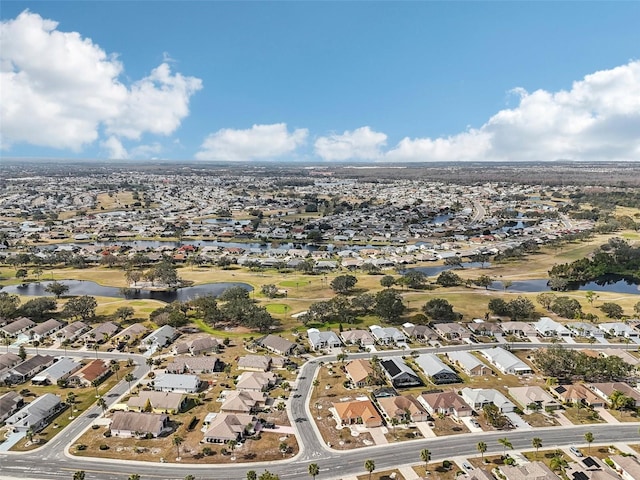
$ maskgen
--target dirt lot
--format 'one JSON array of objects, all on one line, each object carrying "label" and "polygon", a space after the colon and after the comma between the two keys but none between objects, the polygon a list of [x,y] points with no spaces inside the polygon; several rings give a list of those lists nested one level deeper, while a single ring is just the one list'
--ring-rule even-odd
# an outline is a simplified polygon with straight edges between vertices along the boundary
[{"label": "dirt lot", "polygon": [[457,423],[452,416],[446,416],[443,418],[434,417],[434,427],[432,427],[433,432],[438,436],[454,435],[456,434],[469,433],[470,431],[463,422]]},{"label": "dirt lot", "polygon": [[430,463],[427,470],[426,474],[424,465],[413,467],[414,471],[422,477],[430,478],[434,480],[452,480],[458,477],[460,470],[455,464],[452,464],[452,467],[448,470],[443,467],[442,462],[435,463]]},{"label": "dirt lot", "polygon": [[[359,480],[403,480],[406,478],[397,470],[390,470],[382,472],[372,472],[371,477],[369,474],[361,475],[356,478]],[[392,475],[395,474],[395,476]]]}]

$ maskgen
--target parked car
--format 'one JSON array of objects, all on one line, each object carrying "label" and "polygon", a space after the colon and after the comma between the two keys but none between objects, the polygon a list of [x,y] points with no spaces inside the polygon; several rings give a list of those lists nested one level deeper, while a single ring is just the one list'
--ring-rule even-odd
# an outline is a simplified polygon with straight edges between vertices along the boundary
[{"label": "parked car", "polygon": [[583,457],[583,453],[577,448],[575,446],[571,446],[569,449],[575,456],[579,457]]}]

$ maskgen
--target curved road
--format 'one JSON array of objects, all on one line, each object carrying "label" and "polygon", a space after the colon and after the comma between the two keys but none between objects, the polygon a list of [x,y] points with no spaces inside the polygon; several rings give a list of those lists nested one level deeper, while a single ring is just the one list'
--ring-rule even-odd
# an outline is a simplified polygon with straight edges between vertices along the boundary
[{"label": "curved road", "polygon": [[[420,462],[419,451],[428,447],[434,461],[461,455],[477,456],[476,443],[483,440],[488,446],[487,454],[503,452],[498,439],[507,436],[515,449],[530,449],[532,436],[541,438],[546,448],[584,442],[584,432],[591,431],[597,443],[640,441],[637,423],[588,425],[584,426],[539,428],[526,431],[493,432],[475,433],[408,441],[397,444],[342,451],[330,450],[320,438],[308,405],[313,381],[318,371],[319,361],[335,361],[335,356],[324,356],[305,362],[299,373],[296,389],[291,396],[288,411],[300,445],[300,452],[295,458],[273,463],[253,463],[233,465],[156,464],[149,462],[124,461],[70,456],[65,450],[92,422],[100,413],[99,407],[93,406],[42,448],[28,453],[0,453],[0,478],[49,479],[70,478],[75,470],[85,470],[88,478],[105,480],[126,478],[130,473],[138,473],[143,478],[183,479],[188,473],[206,479],[245,479],[247,470],[261,472],[265,469],[279,474],[282,479],[299,479],[308,477],[308,464],[314,462],[320,466],[320,478],[338,478],[362,473],[365,460],[374,458],[377,471]],[[101,354],[103,358],[134,359],[137,365],[134,375],[140,380],[148,371],[144,357],[117,353]],[[444,352],[454,350],[472,350],[497,344],[483,344],[414,349],[421,352]],[[106,396],[109,406],[126,392],[128,385],[121,380]],[[550,345],[537,343],[518,343],[509,345],[515,349],[529,349]],[[380,357],[406,354],[409,352],[396,350],[374,353]],[[626,349],[627,345],[590,345],[591,349],[608,348]],[[349,358],[372,357],[371,353],[350,354]],[[565,344],[565,348],[585,348],[582,344]],[[90,357],[94,352],[73,352],[75,356],[84,353]]]}]

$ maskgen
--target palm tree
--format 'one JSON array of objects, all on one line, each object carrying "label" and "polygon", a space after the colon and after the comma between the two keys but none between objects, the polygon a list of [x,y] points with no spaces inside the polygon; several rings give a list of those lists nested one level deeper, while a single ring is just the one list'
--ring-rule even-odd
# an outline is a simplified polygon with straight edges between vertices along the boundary
[{"label": "palm tree", "polygon": [[532,440],[532,445],[536,450],[536,459],[538,456],[538,451],[541,446],[542,448],[542,439],[538,437],[534,437]]},{"label": "palm tree", "polygon": [[71,404],[75,403],[76,396],[74,392],[68,392],[66,396],[66,403]]},{"label": "palm tree", "polygon": [[257,480],[257,473],[253,470],[251,470],[247,472],[246,476],[246,480]]},{"label": "palm tree", "polygon": [[66,356],[67,352],[67,349],[71,342],[69,339],[66,339],[61,342],[61,346],[64,348],[65,354]]},{"label": "palm tree", "polygon": [[234,452],[237,445],[237,441],[235,440],[229,440],[227,443],[233,455],[233,451]]},{"label": "palm tree", "polygon": [[81,470],[77,471],[73,474],[73,480],[84,480],[85,478],[85,472]]},{"label": "palm tree", "polygon": [[308,467],[308,472],[312,479],[315,480],[315,478],[319,473],[319,468],[318,464],[314,463],[310,463]]},{"label": "palm tree", "polygon": [[364,466],[365,470],[369,473],[369,480],[371,480],[372,473],[375,469],[375,464],[374,460],[370,459],[369,459],[365,461]]},{"label": "palm tree", "polygon": [[121,367],[119,363],[118,362],[111,364],[111,370],[116,374],[116,378],[118,382],[119,380],[119,376],[118,371],[119,371]]},{"label": "palm tree", "polygon": [[98,359],[98,356],[99,344],[96,342],[93,347],[93,348],[95,352],[96,359]]},{"label": "palm tree", "polygon": [[174,435],[172,442],[176,447],[177,453],[176,458],[180,458],[180,446],[183,442],[183,438],[178,435]]},{"label": "palm tree", "polygon": [[36,352],[37,355],[38,353],[38,347],[40,346],[40,342],[36,340],[35,339],[32,343],[34,348],[35,348]]},{"label": "palm tree", "polygon": [[512,443],[506,437],[504,438],[498,439],[498,443],[500,443],[503,447],[503,457],[506,456],[506,448],[514,449],[513,448]]},{"label": "palm tree", "polygon": [[131,474],[130,476],[129,474],[128,480],[140,480],[140,475],[138,474]]},{"label": "palm tree", "polygon": [[184,478],[184,480],[196,480],[196,477],[193,475],[186,475]]},{"label": "palm tree", "polygon": [[132,373],[127,373],[129,374],[125,375],[124,380],[128,382],[129,392],[131,389],[131,382],[135,380],[135,378]]},{"label": "palm tree", "polygon": [[478,442],[476,447],[479,453],[480,451],[481,455],[481,458],[484,463],[484,454],[487,450],[487,444],[484,442]]},{"label": "palm tree", "polygon": [[589,455],[590,453],[590,446],[591,444],[594,440],[594,436],[592,432],[586,432],[584,435],[585,440],[588,444],[588,445]]},{"label": "palm tree", "polygon": [[423,462],[425,462],[425,473],[427,470],[428,466],[428,462],[429,462],[431,458],[431,454],[429,450],[427,449],[422,449],[420,452],[420,457]]},{"label": "palm tree", "polygon": [[103,398],[105,397],[100,397],[97,401],[97,406],[99,406],[103,411],[103,415],[106,411],[107,409],[107,404],[105,399]]},{"label": "palm tree", "polygon": [[100,383],[100,382],[98,379],[91,381],[92,387],[93,385],[96,391],[96,398],[98,398],[100,396],[98,391],[98,387]]}]

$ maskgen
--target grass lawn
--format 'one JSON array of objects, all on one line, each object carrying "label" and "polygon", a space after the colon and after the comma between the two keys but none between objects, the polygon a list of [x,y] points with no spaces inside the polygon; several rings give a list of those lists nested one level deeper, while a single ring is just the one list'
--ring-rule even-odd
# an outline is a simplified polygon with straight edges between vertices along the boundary
[{"label": "grass lawn", "polygon": [[533,461],[540,461],[544,463],[547,467],[551,468],[550,464],[554,457],[558,456],[567,462],[571,462],[574,460],[561,450],[559,449],[557,450],[540,450],[536,453],[535,451],[523,452],[523,454],[528,460]]},{"label": "grass lawn", "polygon": [[272,304],[267,304],[266,307],[267,311],[272,314],[285,314],[289,311],[291,311],[291,307],[289,305],[280,303],[270,303]]},{"label": "grass lawn", "polygon": [[563,411],[564,415],[574,424],[593,424],[604,423],[604,421],[596,412],[589,409],[583,408],[578,408],[574,406],[569,407],[565,407]]},{"label": "grass lawn", "polygon": [[624,410],[623,411],[611,409],[606,410],[619,421],[622,422],[639,422],[638,413],[634,411]]},{"label": "grass lawn", "polygon": [[372,472],[370,476],[367,472],[367,474],[357,476],[357,480],[404,480],[405,478],[397,469],[395,470],[389,470],[381,472]]},{"label": "grass lawn", "polygon": [[456,465],[452,463],[452,468],[447,470],[442,467],[442,462],[436,463],[430,463],[427,470],[424,465],[414,466],[413,469],[421,478],[423,477],[430,478],[436,480],[453,480],[458,477],[461,471]]}]

